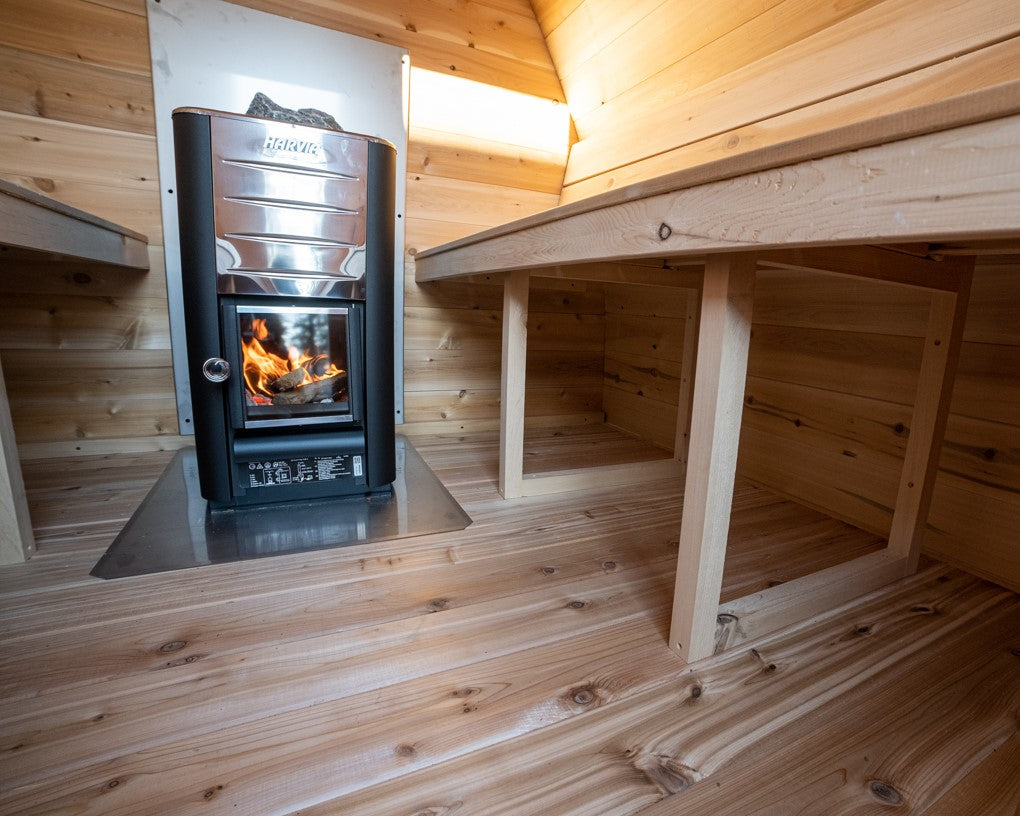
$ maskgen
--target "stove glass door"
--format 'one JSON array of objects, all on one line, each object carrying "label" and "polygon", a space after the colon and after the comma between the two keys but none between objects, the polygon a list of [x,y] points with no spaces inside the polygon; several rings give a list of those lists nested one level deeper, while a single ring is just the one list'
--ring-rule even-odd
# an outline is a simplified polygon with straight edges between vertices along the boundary
[{"label": "stove glass door", "polygon": [[285,307],[236,305],[236,315],[240,349],[242,400],[242,423],[245,428],[269,427],[282,424],[353,422],[357,416],[351,370],[352,353],[351,344],[356,313],[352,307]]}]

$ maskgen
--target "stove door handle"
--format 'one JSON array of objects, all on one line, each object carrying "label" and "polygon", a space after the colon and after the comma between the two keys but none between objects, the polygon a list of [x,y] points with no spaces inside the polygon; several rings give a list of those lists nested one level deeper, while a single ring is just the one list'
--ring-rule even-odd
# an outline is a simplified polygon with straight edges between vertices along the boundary
[{"label": "stove door handle", "polygon": [[211,357],[204,362],[202,366],[202,372],[204,377],[209,381],[215,383],[220,383],[224,382],[229,378],[231,370],[231,364],[226,360],[219,357]]}]

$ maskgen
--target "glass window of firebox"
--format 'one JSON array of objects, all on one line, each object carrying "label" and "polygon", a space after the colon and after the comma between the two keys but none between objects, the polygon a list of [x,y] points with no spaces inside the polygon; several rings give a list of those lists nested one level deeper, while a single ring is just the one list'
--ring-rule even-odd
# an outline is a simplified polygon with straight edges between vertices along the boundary
[{"label": "glass window of firebox", "polygon": [[352,419],[349,378],[348,308],[257,307],[237,306],[243,375],[244,423],[246,427],[258,427],[265,424],[279,424],[283,421],[320,422],[348,421]]}]

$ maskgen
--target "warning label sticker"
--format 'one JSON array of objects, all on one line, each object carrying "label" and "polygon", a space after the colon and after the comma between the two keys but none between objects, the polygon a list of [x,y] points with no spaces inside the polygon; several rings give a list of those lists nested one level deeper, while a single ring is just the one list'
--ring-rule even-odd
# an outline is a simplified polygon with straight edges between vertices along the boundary
[{"label": "warning label sticker", "polygon": [[358,479],[363,477],[363,459],[361,455],[342,454],[334,456],[321,456],[249,462],[247,466],[248,488],[255,488],[281,486],[299,483],[333,481],[343,479]]}]

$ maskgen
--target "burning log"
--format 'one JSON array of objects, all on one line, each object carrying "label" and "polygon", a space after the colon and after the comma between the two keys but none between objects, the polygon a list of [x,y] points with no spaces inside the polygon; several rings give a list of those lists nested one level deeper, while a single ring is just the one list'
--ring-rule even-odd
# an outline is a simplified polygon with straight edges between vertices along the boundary
[{"label": "burning log", "polygon": [[292,390],[298,387],[304,381],[306,372],[304,368],[299,367],[292,370],[273,381],[268,384],[270,390],[274,392],[283,392]]},{"label": "burning log", "polygon": [[342,388],[346,378],[346,373],[341,373],[336,375],[280,392],[273,396],[272,401],[273,405],[289,405],[304,404],[331,399]]}]

